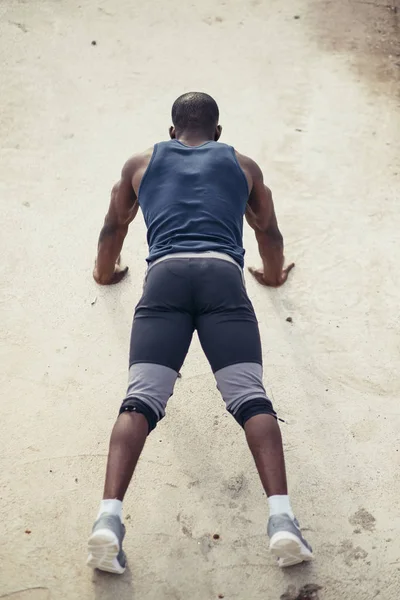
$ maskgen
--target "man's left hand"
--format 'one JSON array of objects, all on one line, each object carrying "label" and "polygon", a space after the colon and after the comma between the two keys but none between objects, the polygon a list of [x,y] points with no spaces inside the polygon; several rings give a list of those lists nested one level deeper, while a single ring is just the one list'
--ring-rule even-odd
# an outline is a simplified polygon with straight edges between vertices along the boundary
[{"label": "man's left hand", "polygon": [[114,272],[111,277],[105,277],[99,274],[97,268],[96,263],[93,272],[93,277],[98,284],[103,285],[111,285],[119,283],[126,275],[128,271],[128,266],[122,267],[120,265],[120,259],[119,257],[115,265]]}]

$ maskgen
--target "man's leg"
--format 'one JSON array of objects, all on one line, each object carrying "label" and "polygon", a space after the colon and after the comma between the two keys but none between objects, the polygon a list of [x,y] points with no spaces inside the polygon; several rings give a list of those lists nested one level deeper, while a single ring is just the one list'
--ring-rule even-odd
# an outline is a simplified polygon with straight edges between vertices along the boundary
[{"label": "man's leg", "polygon": [[245,421],[244,428],[247,441],[254,458],[260,478],[268,499],[270,516],[268,524],[268,534],[270,538],[270,550],[277,558],[279,567],[287,567],[312,559],[312,548],[302,536],[299,525],[293,514],[287,489],[286,474],[282,441],[280,429],[275,416],[268,414],[258,414]]},{"label": "man's leg", "polygon": [[196,322],[200,341],[213,370],[217,383],[228,410],[244,429],[249,447],[253,455],[260,478],[267,495],[270,511],[268,530],[271,539],[269,548],[279,559],[279,566],[289,566],[312,558],[311,548],[303,538],[292,510],[288,494],[281,434],[274,409],[266,394],[262,379],[262,360],[261,345],[257,322],[252,305],[247,295],[239,270],[233,265],[215,260],[214,265],[207,270],[198,292],[208,310],[200,310]]},{"label": "man's leg", "polygon": [[125,533],[125,529],[122,523],[122,501],[128,487],[149,431],[149,427],[146,417],[142,414],[134,412],[126,412],[118,417],[111,435],[103,500],[88,543],[88,550],[89,554],[87,562],[88,566],[112,573],[121,574],[125,571],[126,563],[126,558],[122,548],[122,544]]},{"label": "man's leg", "polygon": [[278,495],[288,495],[284,456],[281,433],[276,418],[270,414],[257,414],[246,421],[244,428],[248,445],[253,455],[258,472],[267,497]]},{"label": "man's leg", "polygon": [[136,309],[131,338],[129,379],[127,393],[111,436],[104,493],[98,516],[89,539],[89,551],[88,566],[119,574],[124,572],[126,561],[122,546],[125,530],[122,524],[122,502],[148,435],[156,426],[158,421],[164,417],[167,402],[172,393],[177,376],[189,348],[194,326],[192,317],[187,307],[191,299],[184,259],[180,259],[177,264],[161,263],[153,267],[149,273],[142,298]]},{"label": "man's leg", "polygon": [[142,414],[135,412],[125,412],[120,415],[115,424],[111,435],[103,499],[116,499],[122,502],[132,477],[135,468],[149,432],[149,426],[146,417]]},{"label": "man's leg", "polygon": [[[255,362],[236,362],[214,372],[219,390],[226,404],[227,409],[245,431],[247,442],[253,455],[262,484],[269,500],[270,509],[273,514],[277,508],[281,512],[285,512],[294,517],[288,498],[286,473],[281,433],[272,404],[266,394],[262,379],[262,365]],[[247,332],[257,333],[253,325],[246,324]],[[242,356],[243,346],[241,346],[238,356]],[[278,507],[278,497],[281,502]]]}]

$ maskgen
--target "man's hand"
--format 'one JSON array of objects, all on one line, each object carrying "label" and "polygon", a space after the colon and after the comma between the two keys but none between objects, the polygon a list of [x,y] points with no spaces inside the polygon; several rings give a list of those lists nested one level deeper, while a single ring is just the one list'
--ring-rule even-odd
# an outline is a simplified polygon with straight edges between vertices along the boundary
[{"label": "man's hand", "polygon": [[115,265],[114,272],[111,278],[106,279],[100,276],[98,272],[96,262],[93,272],[93,277],[98,284],[103,285],[111,285],[119,283],[125,276],[128,271],[128,266],[122,267],[120,265],[120,258],[119,256]]},{"label": "man's hand", "polygon": [[256,269],[249,266],[248,270],[261,285],[271,287],[279,287],[283,285],[287,281],[290,271],[296,266],[293,262],[285,268],[283,268],[281,273],[277,280],[269,276],[270,275],[265,275],[263,269]]}]

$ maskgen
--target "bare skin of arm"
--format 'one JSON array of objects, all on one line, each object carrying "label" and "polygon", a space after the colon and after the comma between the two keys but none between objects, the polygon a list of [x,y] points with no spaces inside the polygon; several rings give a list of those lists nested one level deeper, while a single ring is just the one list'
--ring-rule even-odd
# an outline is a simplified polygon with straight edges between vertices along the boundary
[{"label": "bare skin of arm", "polygon": [[237,154],[239,162],[246,176],[248,182],[250,193],[245,215],[248,223],[254,231],[258,244],[260,256],[263,264],[263,269],[248,268],[250,272],[261,285],[273,287],[279,287],[285,283],[290,272],[295,267],[293,262],[284,269],[284,247],[282,234],[280,233],[274,208],[271,190],[264,183],[262,171],[256,163],[250,158]]},{"label": "bare skin of arm", "polygon": [[93,273],[94,280],[101,285],[111,285],[120,282],[126,275],[129,267],[120,267],[120,254],[130,224],[137,214],[139,207],[137,195],[141,180],[151,157],[152,149],[142,154],[133,157],[126,162],[122,170],[120,181],[113,186],[109,208],[99,237],[97,257]]}]

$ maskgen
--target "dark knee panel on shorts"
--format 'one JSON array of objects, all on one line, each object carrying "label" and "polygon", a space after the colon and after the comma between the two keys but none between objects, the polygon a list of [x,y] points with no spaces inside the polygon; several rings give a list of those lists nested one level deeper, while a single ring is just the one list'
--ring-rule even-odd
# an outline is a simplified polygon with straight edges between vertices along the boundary
[{"label": "dark knee panel on shorts", "polygon": [[244,427],[245,423],[251,418],[257,415],[263,414],[267,414],[271,415],[276,418],[278,418],[273,408],[271,401],[268,398],[264,397],[250,400],[241,405],[234,415],[233,413],[234,417],[241,427]]},{"label": "dark knee panel on shorts", "polygon": [[125,412],[135,412],[144,416],[147,420],[149,429],[148,433],[155,429],[159,420],[161,420],[152,408],[147,404],[138,399],[132,398],[127,398],[123,402],[119,412],[119,416]]}]

